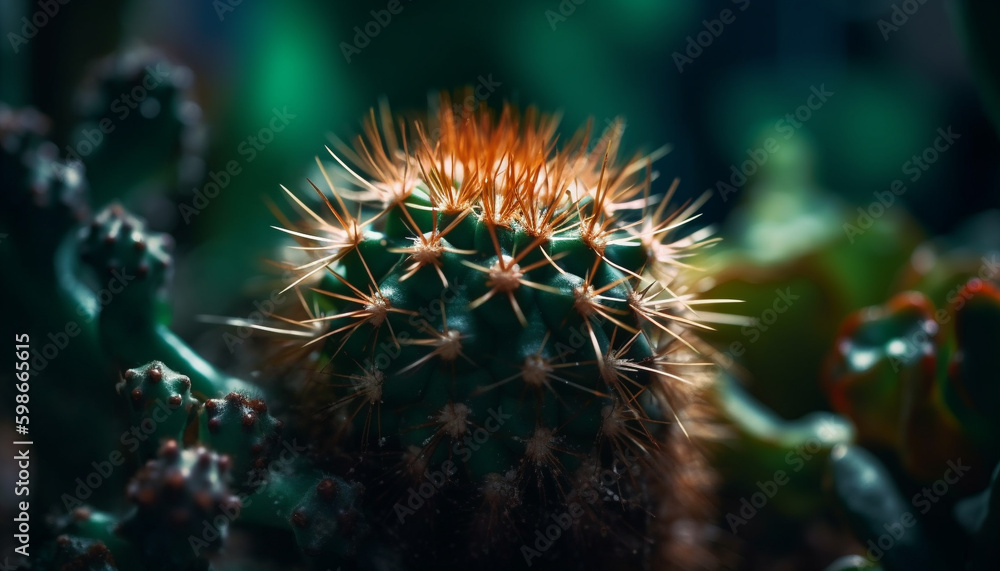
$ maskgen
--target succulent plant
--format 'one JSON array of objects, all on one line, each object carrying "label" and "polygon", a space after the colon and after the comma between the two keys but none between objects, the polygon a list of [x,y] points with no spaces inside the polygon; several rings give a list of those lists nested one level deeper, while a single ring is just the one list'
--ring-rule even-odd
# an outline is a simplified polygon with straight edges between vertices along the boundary
[{"label": "succulent plant", "polygon": [[165,54],[155,49],[141,47],[114,53],[95,63],[85,79],[76,101],[80,120],[65,150],[68,158],[85,164],[92,180],[95,202],[99,207],[157,178],[172,186],[202,175],[198,158],[203,149],[205,136],[201,122],[201,109],[191,96],[194,76],[190,69],[172,62]]},{"label": "succulent plant", "polygon": [[[310,201],[286,190],[306,218],[280,229],[298,240],[284,264],[297,271],[304,315],[285,315],[286,346],[315,348],[316,372],[304,392],[320,442],[359,460],[364,480],[384,483],[376,493],[399,518],[402,537],[435,543],[440,554],[456,541],[467,541],[473,554],[501,545],[500,558],[553,558],[530,545],[537,531],[574,506],[574,535],[620,542],[615,527],[636,525],[651,537],[674,536],[682,526],[697,529],[706,513],[700,457],[685,434],[700,422],[692,403],[708,376],[693,332],[704,327],[696,308],[710,303],[691,288],[686,257],[714,241],[699,229],[671,238],[692,224],[698,203],[668,210],[673,194],[651,198],[652,155],[618,161],[620,128],[593,142],[585,129],[556,151],[556,121],[531,109],[521,116],[509,105],[497,116],[483,109],[469,117],[455,116],[446,96],[431,124],[396,125],[387,107],[368,117],[365,137],[330,153],[354,188],[343,187],[320,162],[328,190],[309,182],[319,199]],[[706,555],[693,542],[661,540],[678,549],[666,560],[683,568],[683,556]],[[428,487],[425,510],[407,501],[406,488]],[[616,558],[620,553],[589,548],[582,557]],[[458,537],[430,527],[445,520]],[[597,479],[604,470],[614,475],[609,483]],[[649,548],[630,544],[625,551],[644,552]],[[518,551],[518,536],[533,538]]]},{"label": "succulent plant", "polygon": [[118,534],[120,519],[113,514],[92,509],[88,507],[79,507],[57,520],[55,526],[57,534],[56,543],[58,543],[58,537],[65,536],[83,541],[87,543],[103,545],[108,549],[117,567],[121,569],[132,569],[141,565],[138,553],[130,543]]},{"label": "succulent plant", "polygon": [[65,535],[61,535],[56,539],[51,558],[46,561],[48,568],[63,571],[113,571],[119,569],[116,565],[112,553],[103,542]]},{"label": "succulent plant", "polygon": [[225,375],[201,357],[169,328],[170,314],[168,294],[172,273],[172,240],[169,235],[148,231],[144,221],[128,212],[120,204],[111,204],[96,214],[91,223],[65,239],[59,250],[56,263],[61,288],[94,318],[98,318],[100,339],[112,361],[123,369],[158,359],[169,367],[186,369],[194,393],[211,397],[221,397],[234,391],[258,396],[261,391],[242,380]]},{"label": "succulent plant", "polygon": [[938,309],[926,295],[916,291],[901,292],[883,305],[864,309],[845,320],[829,360],[825,383],[834,410],[850,418],[858,428],[859,442],[896,451],[908,473],[919,480],[937,479],[942,465],[958,456],[992,465],[1000,459],[995,437],[999,429],[994,412],[1000,404],[989,371],[1000,337],[997,317],[1000,312],[1000,291],[991,281],[973,278],[955,288],[946,306]]},{"label": "succulent plant", "polygon": [[276,472],[271,474],[263,486],[259,499],[245,506],[242,517],[251,522],[289,529],[294,533],[297,543],[306,559],[319,568],[331,561],[344,561],[356,558],[368,535],[369,525],[361,510],[360,502],[363,488],[360,484],[351,482],[299,465],[297,469],[289,473]]},{"label": "succulent plant", "polygon": [[149,438],[143,442],[147,444],[144,456],[151,456],[160,446],[162,441],[169,440],[182,441],[191,415],[196,411],[197,401],[191,396],[191,380],[187,376],[181,375],[168,368],[162,362],[154,361],[140,367],[126,370],[116,388],[119,394],[128,401],[130,416],[134,426],[142,426],[142,422],[147,422],[153,427]]},{"label": "succulent plant", "polygon": [[240,500],[229,492],[227,482],[230,463],[228,457],[218,455],[205,449],[182,450],[176,441],[168,441],[163,444],[157,459],[149,461],[128,486],[127,496],[135,505],[134,510],[121,521],[118,533],[136,545],[147,569],[182,569],[200,567],[204,557],[215,552],[221,546],[230,522],[239,515]]},{"label": "succulent plant", "polygon": [[81,165],[60,160],[57,147],[46,139],[50,121],[36,110],[29,108],[16,110],[0,103],[0,172],[4,172],[4,184],[9,187],[0,197],[0,220],[17,247],[9,248],[21,257],[21,262],[38,271],[52,273],[51,258],[62,233],[89,216],[86,200],[88,186]]},{"label": "succulent plant", "polygon": [[261,398],[231,391],[224,398],[207,400],[203,406],[199,426],[199,441],[212,449],[229,455],[233,460],[232,472],[236,481],[234,486],[240,489],[253,489],[254,475],[265,472],[269,463],[278,450],[283,423],[269,414],[265,401]]},{"label": "succulent plant", "polygon": [[834,497],[863,548],[865,565],[887,571],[949,568],[984,569],[996,566],[995,488],[998,460],[996,411],[1000,405],[992,366],[1000,340],[1000,300],[995,215],[983,214],[954,235],[918,247],[903,270],[897,287],[902,290],[883,304],[864,308],[850,315],[841,326],[827,362],[823,383],[834,410],[850,419],[857,431],[859,445],[835,448],[828,469]]}]

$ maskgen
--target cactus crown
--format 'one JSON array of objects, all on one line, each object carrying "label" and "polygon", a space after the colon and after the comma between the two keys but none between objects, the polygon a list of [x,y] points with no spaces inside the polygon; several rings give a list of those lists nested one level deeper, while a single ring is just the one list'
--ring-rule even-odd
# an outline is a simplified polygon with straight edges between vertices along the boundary
[{"label": "cactus crown", "polygon": [[[557,508],[575,488],[593,486],[592,474],[627,456],[644,479],[669,478],[670,469],[662,469],[668,425],[676,425],[698,372],[693,329],[705,326],[691,307],[711,301],[694,299],[684,258],[713,241],[706,230],[671,239],[676,230],[696,218],[697,203],[668,211],[675,184],[666,196],[651,197],[651,161],[662,153],[618,161],[621,129],[610,129],[594,142],[587,127],[557,149],[557,119],[530,109],[523,114],[506,105],[498,116],[485,109],[460,117],[445,96],[430,123],[395,121],[385,106],[367,118],[364,135],[329,152],[343,171],[330,171],[317,159],[328,190],[309,182],[318,199],[312,203],[284,189],[305,219],[279,227],[297,241],[284,265],[299,274],[294,282],[302,313],[281,318],[290,341],[300,350],[303,335],[320,359],[318,382],[309,383],[309,401],[321,412],[318,430],[342,450],[365,452],[382,468],[418,478],[445,465],[451,483],[466,490],[468,500],[493,516],[523,505]],[[618,482],[614,496],[622,506],[637,498]]]}]

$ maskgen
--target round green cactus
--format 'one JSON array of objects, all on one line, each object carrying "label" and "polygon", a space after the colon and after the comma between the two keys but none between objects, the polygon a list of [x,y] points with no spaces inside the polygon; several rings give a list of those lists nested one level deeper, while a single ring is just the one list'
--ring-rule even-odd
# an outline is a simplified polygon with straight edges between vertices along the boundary
[{"label": "round green cactus", "polygon": [[[530,111],[522,118],[509,106],[498,119],[485,111],[466,121],[454,116],[446,100],[436,118],[435,138],[418,122],[413,140],[396,130],[387,111],[367,124],[367,139],[340,150],[369,176],[360,176],[331,151],[358,189],[339,190],[320,163],[330,188],[312,205],[289,192],[294,203],[307,215],[303,223],[282,229],[300,242],[286,262],[296,271],[306,314],[285,318],[289,339],[311,336],[306,345],[319,354],[318,374],[305,393],[316,414],[313,425],[330,447],[358,456],[375,481],[389,473],[402,490],[381,491],[401,522],[432,522],[440,512],[468,520],[469,526],[452,524],[473,545],[513,544],[537,523],[575,507],[584,521],[572,534],[596,536],[619,521],[646,527],[652,488],[671,487],[681,469],[676,446],[691,446],[683,430],[698,425],[687,407],[706,375],[692,332],[703,326],[695,307],[708,303],[690,287],[685,257],[711,242],[704,231],[668,238],[695,217],[696,204],[677,211],[666,210],[671,196],[650,198],[650,156],[617,162],[619,129],[593,143],[585,131],[556,152],[554,120]],[[432,483],[426,512],[406,503],[406,487]],[[693,517],[686,504],[661,511],[663,525]],[[520,521],[528,530],[499,525],[500,520]],[[430,528],[414,523],[408,529],[419,532]],[[604,471],[612,475],[603,483],[596,477]],[[453,539],[431,538],[443,546]],[[592,501],[577,501],[588,491]]]}]

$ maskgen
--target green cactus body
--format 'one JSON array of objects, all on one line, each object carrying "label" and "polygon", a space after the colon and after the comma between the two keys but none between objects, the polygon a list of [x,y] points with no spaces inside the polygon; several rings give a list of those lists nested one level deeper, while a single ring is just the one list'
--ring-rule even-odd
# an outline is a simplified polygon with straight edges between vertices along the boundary
[{"label": "green cactus body", "polygon": [[156,359],[173,368],[183,368],[191,380],[193,394],[209,397],[221,397],[231,392],[258,394],[259,390],[244,381],[222,374],[169,329],[169,306],[166,295],[170,280],[173,261],[170,252],[172,241],[168,235],[148,231],[143,221],[128,213],[119,205],[111,205],[97,214],[92,222],[64,240],[57,253],[57,277],[64,294],[75,306],[83,308],[90,321],[98,322],[98,332],[105,350],[117,364],[130,367]]},{"label": "green cactus body", "polygon": [[157,459],[149,461],[131,482],[127,490],[127,496],[135,505],[135,509],[121,520],[118,533],[135,545],[147,569],[188,569],[203,568],[207,562],[205,558],[218,550],[221,546],[230,522],[239,515],[239,499],[229,493],[227,482],[230,460],[203,448],[182,451],[176,441],[168,441],[162,446]]},{"label": "green cactus body", "polygon": [[320,567],[332,561],[344,561],[355,557],[368,533],[368,525],[360,510],[361,486],[301,465],[294,471],[271,473],[257,493],[244,503],[240,522],[257,523],[268,526],[279,526],[292,531],[306,559]]},{"label": "green cactus body", "polygon": [[263,399],[241,393],[231,392],[223,398],[206,400],[199,416],[199,441],[213,450],[229,455],[233,461],[234,489],[251,490],[256,479],[255,475],[266,471],[267,467],[278,447],[283,423],[270,415]]},{"label": "green cactus body", "polygon": [[[785,420],[755,400],[736,380],[725,374],[720,374],[711,393],[720,415],[719,424],[727,428],[716,444],[718,453],[714,455],[716,464],[728,482],[738,485],[743,492],[752,494],[759,490],[758,483],[773,480],[780,471],[788,481],[771,501],[777,511],[790,516],[799,517],[820,510],[826,503],[822,496],[817,496],[816,491],[822,487],[826,460],[837,445],[852,443],[855,437],[855,429],[848,420],[838,415],[825,412],[815,412],[793,421]],[[737,528],[746,521],[740,520],[730,521],[731,527]]]},{"label": "green cactus body", "polygon": [[[897,488],[889,471],[870,453],[860,447],[847,445],[836,448],[830,458],[829,470],[833,484],[834,501],[846,516],[849,524],[859,539],[866,543],[868,562],[877,561],[888,571],[903,570],[929,570],[943,569],[942,546],[931,543],[923,519],[915,516],[912,505]],[[882,536],[891,530],[892,547],[888,549]]]},{"label": "green cactus body", "polygon": [[[472,527],[491,530],[469,541],[488,542],[499,536],[496,517],[525,521],[567,508],[567,498],[594,484],[595,475],[621,461],[632,469],[604,488],[583,511],[621,514],[650,504],[646,489],[670,480],[668,435],[681,434],[679,424],[700,375],[690,330],[702,327],[692,306],[701,302],[685,283],[683,257],[706,242],[701,232],[671,242],[666,236],[693,217],[692,209],[665,215],[668,197],[657,205],[640,175],[646,158],[616,165],[617,133],[606,136],[590,151],[584,134],[556,153],[553,148],[555,122],[530,113],[522,120],[508,107],[498,120],[484,112],[463,124],[442,104],[440,139],[400,143],[395,130],[378,131],[374,114],[367,128],[369,140],[342,152],[355,159],[370,178],[356,176],[355,204],[349,205],[333,186],[313,207],[288,193],[307,216],[301,225],[286,229],[313,258],[287,260],[303,274],[299,284],[309,313],[290,334],[310,333],[320,354],[319,379],[306,391],[319,419],[315,429],[331,437],[328,443],[365,459],[365,467],[407,486],[444,472],[443,491],[422,516],[411,506],[394,505],[399,520],[425,521],[450,500],[473,512]],[[624,216],[626,210],[641,210],[642,218]],[[385,111],[381,125],[393,124]]]},{"label": "green cactus body", "polygon": [[85,163],[93,185],[95,204],[101,206],[153,181],[164,181],[169,186],[195,179],[201,172],[192,166],[205,143],[200,108],[191,97],[194,77],[190,69],[170,61],[165,54],[153,49],[137,48],[115,53],[96,63],[81,87],[78,110],[81,119],[67,148],[68,158]]},{"label": "green cactus body", "polygon": [[185,429],[188,425],[190,417],[197,407],[197,401],[191,396],[191,381],[189,377],[179,374],[168,368],[162,362],[154,361],[141,367],[126,370],[121,381],[117,386],[118,393],[127,400],[133,426],[143,426],[144,421],[152,425],[154,432],[143,442],[146,448],[143,454],[144,458],[152,457],[163,440],[172,440],[183,441]]},{"label": "green cactus body", "polygon": [[74,510],[62,519],[57,529],[59,534],[105,545],[110,551],[118,568],[125,569],[133,569],[141,565],[138,553],[132,544],[118,534],[119,519],[113,515],[108,513],[94,510],[88,507],[81,507]]}]

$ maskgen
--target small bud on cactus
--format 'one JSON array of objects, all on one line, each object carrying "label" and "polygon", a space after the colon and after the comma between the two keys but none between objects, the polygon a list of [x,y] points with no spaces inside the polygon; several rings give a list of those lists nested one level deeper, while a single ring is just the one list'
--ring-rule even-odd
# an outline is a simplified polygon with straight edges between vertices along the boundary
[{"label": "small bud on cactus", "polygon": [[91,224],[81,229],[79,251],[82,260],[95,270],[100,279],[113,276],[116,271],[122,276],[121,293],[134,297],[138,295],[137,289],[145,292],[147,298],[151,297],[169,282],[172,260],[170,252],[172,241],[169,235],[146,232],[145,222],[127,213],[120,205],[114,204],[99,212]]},{"label": "small bud on cactus", "polygon": [[214,450],[228,455],[234,459],[232,472],[237,489],[252,489],[252,483],[260,480],[256,475],[265,474],[277,448],[283,423],[269,414],[265,401],[261,398],[232,391],[223,398],[209,400],[204,403],[199,420],[200,442]]},{"label": "small bud on cactus", "polygon": [[188,417],[197,401],[191,396],[191,379],[172,370],[159,361],[153,361],[141,367],[126,370],[116,388],[119,394],[127,401],[133,423],[137,425],[149,418],[154,428],[146,441],[158,449],[162,440],[183,440],[183,434],[188,422]]},{"label": "small bud on cactus", "polygon": [[148,569],[181,569],[195,561],[216,552],[222,545],[230,522],[238,516],[240,509],[240,500],[230,494],[226,481],[228,477],[229,459],[203,448],[182,451],[176,441],[168,441],[161,447],[157,459],[149,461],[130,483],[127,489],[127,497],[135,506],[134,510],[122,520],[118,533],[135,544]]},{"label": "small bud on cactus", "polygon": [[[311,188],[320,199],[313,206],[289,192],[306,219],[283,230],[299,242],[286,264],[298,271],[306,312],[288,338],[309,334],[323,361],[307,395],[316,410],[316,431],[328,435],[328,444],[357,455],[373,481],[400,481],[386,471],[403,477],[402,485],[376,495],[405,503],[407,487],[419,486],[440,471],[446,480],[434,488],[425,511],[411,505],[408,530],[448,551],[456,538],[436,527],[432,538],[424,532],[441,520],[473,549],[506,544],[504,555],[519,559],[517,545],[581,498],[598,497],[580,509],[586,521],[565,535],[617,542],[621,535],[603,531],[618,525],[638,525],[653,536],[645,517],[656,496],[667,499],[657,516],[662,529],[703,516],[705,478],[692,477],[701,461],[682,429],[697,422],[687,409],[702,378],[693,330],[705,327],[694,309],[712,301],[696,298],[684,259],[711,241],[704,230],[670,238],[694,219],[697,203],[673,212],[667,208],[672,196],[650,197],[651,156],[618,162],[619,128],[594,143],[585,131],[556,151],[556,120],[530,111],[522,117],[506,106],[498,119],[483,109],[466,120],[455,116],[445,97],[432,130],[422,123],[398,131],[387,109],[366,124],[367,137],[333,155],[357,188],[346,190],[320,165],[330,189]],[[685,554],[702,554],[683,538]],[[363,174],[349,168],[340,156],[353,160]],[[615,483],[594,480],[605,471]]]}]

